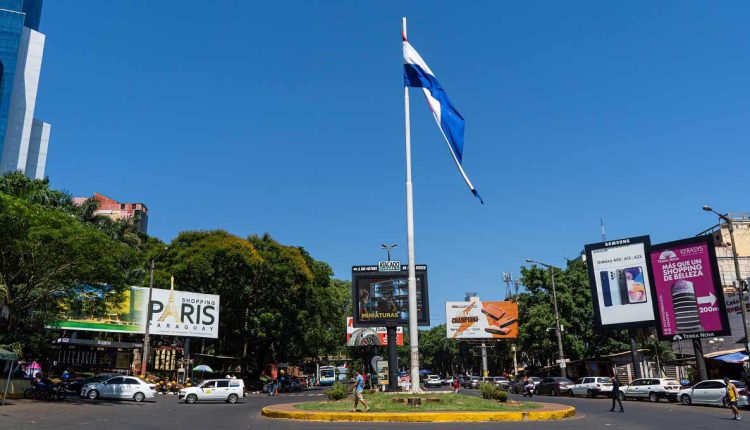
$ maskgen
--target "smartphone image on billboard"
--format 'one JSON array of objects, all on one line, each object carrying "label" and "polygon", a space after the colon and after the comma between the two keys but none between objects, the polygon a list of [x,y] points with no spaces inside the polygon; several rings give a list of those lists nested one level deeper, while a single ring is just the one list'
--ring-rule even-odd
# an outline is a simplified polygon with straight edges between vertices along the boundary
[{"label": "smartphone image on billboard", "polygon": [[645,283],[643,275],[643,271],[641,267],[633,267],[624,269],[624,275],[627,288],[628,298],[630,303],[647,303],[647,295]]},{"label": "smartphone image on billboard", "polygon": [[625,271],[621,269],[617,269],[616,271],[612,272],[613,279],[616,283],[621,303],[621,304],[625,305],[631,303],[629,298],[625,273]]},{"label": "smartphone image on billboard", "polygon": [[600,274],[602,297],[605,307],[610,307],[613,305],[612,300],[609,282],[609,275],[608,271],[601,271]]},{"label": "smartphone image on billboard", "polygon": [[605,307],[623,305],[622,297],[616,276],[616,272],[607,270],[599,272],[602,285],[602,292],[603,300],[605,303]]}]

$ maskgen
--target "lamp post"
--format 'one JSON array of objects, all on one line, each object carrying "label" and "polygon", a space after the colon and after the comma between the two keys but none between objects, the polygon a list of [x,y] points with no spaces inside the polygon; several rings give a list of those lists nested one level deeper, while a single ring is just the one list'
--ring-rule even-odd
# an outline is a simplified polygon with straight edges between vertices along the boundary
[{"label": "lamp post", "polygon": [[527,258],[525,262],[538,264],[549,269],[552,282],[553,302],[555,317],[556,329],[560,361],[561,377],[567,377],[562,338],[560,321],[556,296],[556,293],[554,277],[554,266],[544,263]]},{"label": "lamp post", "polygon": [[398,246],[398,244],[386,245],[388,244],[381,244],[381,249],[385,249],[387,252],[387,260],[390,261],[391,261],[391,249],[392,249]]},{"label": "lamp post", "polygon": [[726,222],[729,230],[731,244],[736,275],[739,299],[739,302],[741,309],[742,322],[745,341],[744,344],[745,353],[750,357],[750,339],[748,336],[747,311],[745,305],[744,290],[745,290],[741,276],[738,257],[735,240],[733,235],[734,229],[732,220],[728,216],[728,214],[722,214],[714,210],[708,205],[704,205],[702,210],[715,213],[718,217]]},{"label": "lamp post", "polygon": [[[154,277],[155,261],[164,254],[163,253],[154,257],[151,261],[150,280],[148,298],[146,306],[146,318],[144,334],[143,352],[141,359],[141,376],[145,378],[147,369],[149,350],[149,336],[151,317],[151,310],[150,305],[151,305]],[[165,252],[169,247],[164,247]]]}]

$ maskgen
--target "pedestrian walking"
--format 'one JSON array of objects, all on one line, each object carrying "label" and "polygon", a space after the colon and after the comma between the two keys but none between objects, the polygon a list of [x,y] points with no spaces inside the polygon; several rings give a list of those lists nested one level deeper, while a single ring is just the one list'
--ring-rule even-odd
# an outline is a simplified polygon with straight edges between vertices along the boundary
[{"label": "pedestrian walking", "polygon": [[364,379],[360,372],[356,371],[355,374],[355,379],[349,391],[354,391],[354,404],[352,412],[358,412],[357,406],[360,402],[366,407],[365,412],[369,412],[369,407],[365,401],[363,397],[364,385]]},{"label": "pedestrian walking", "polygon": [[459,380],[458,377],[454,376],[453,380],[452,385],[454,392],[454,394],[459,394],[461,385]]},{"label": "pedestrian walking", "polygon": [[734,415],[734,420],[740,420],[741,416],[739,415],[738,404],[738,394],[737,387],[731,382],[729,378],[725,377],[724,382],[726,385],[727,391],[726,395],[727,395],[728,404]]},{"label": "pedestrian walking", "polygon": [[620,384],[616,376],[611,378],[612,382],[612,406],[610,412],[615,412],[615,402],[619,403],[619,412],[624,412],[622,402],[620,399]]}]

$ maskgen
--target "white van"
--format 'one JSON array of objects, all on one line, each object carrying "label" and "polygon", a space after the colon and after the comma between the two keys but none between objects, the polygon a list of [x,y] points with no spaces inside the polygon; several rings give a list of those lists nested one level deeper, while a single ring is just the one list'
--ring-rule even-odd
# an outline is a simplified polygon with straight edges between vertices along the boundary
[{"label": "white van", "polygon": [[244,383],[243,379],[213,379],[206,380],[194,387],[185,388],[179,391],[178,398],[184,399],[186,403],[192,404],[198,401],[224,401],[231,404],[236,403],[240,398],[245,396]]}]

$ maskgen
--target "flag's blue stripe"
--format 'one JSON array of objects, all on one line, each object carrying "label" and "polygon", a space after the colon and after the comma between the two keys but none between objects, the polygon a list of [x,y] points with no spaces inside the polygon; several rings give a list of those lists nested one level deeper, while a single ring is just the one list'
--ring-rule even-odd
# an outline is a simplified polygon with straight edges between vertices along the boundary
[{"label": "flag's blue stripe", "polygon": [[440,126],[448,140],[459,162],[462,163],[465,120],[452,104],[444,90],[434,76],[427,73],[418,65],[404,63],[404,77],[405,85],[411,87],[416,87],[427,88],[431,95],[441,104],[441,111]]}]

